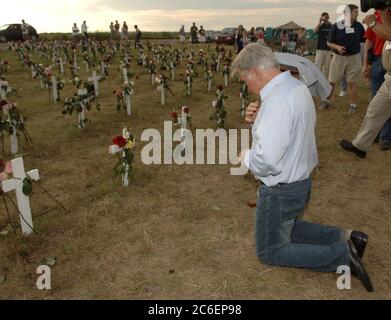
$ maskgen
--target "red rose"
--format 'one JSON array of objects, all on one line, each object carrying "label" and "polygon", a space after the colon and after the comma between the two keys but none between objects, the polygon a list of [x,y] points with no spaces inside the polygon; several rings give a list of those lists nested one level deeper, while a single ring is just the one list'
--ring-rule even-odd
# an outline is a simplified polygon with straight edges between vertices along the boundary
[{"label": "red rose", "polygon": [[188,107],[184,107],[186,108],[183,108],[183,112],[187,114],[191,111],[190,110]]},{"label": "red rose", "polygon": [[220,84],[218,87],[218,90],[223,91],[224,88],[223,85]]},{"label": "red rose", "polygon": [[9,103],[5,100],[1,100],[0,103],[0,110],[4,109],[3,108],[3,106],[7,105]]},{"label": "red rose", "polygon": [[172,111],[171,116],[173,119],[177,119],[178,117],[178,116],[177,112],[173,112]]},{"label": "red rose", "polygon": [[125,146],[127,143],[126,139],[121,136],[117,136],[113,138],[113,144],[114,144],[120,147],[121,148],[125,147]]}]

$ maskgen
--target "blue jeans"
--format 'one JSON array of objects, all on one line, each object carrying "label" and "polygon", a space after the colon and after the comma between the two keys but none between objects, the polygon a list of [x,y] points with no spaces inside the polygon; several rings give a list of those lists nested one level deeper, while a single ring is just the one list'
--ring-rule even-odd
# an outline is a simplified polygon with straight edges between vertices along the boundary
[{"label": "blue jeans", "polygon": [[[381,86],[385,80],[384,76],[386,72],[382,64],[382,59],[381,57],[377,57],[375,61],[372,62],[371,73],[371,89],[372,97],[374,97],[377,93]],[[386,123],[380,133],[380,139],[384,141],[391,141],[391,117]]]},{"label": "blue jeans", "polygon": [[335,272],[339,266],[350,264],[350,253],[345,234],[340,228],[328,227],[303,221],[299,217],[303,212],[310,199],[311,187],[311,178],[304,181],[274,187],[260,186],[255,218],[255,231],[256,253],[261,262],[266,264],[291,267],[306,268],[322,272]]}]

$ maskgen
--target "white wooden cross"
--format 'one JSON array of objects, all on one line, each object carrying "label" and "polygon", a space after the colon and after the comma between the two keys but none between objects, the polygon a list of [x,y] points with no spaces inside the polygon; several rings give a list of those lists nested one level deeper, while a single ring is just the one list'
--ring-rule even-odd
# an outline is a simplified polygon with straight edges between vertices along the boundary
[{"label": "white wooden cross", "polygon": [[55,76],[53,76],[52,79],[52,86],[53,94],[53,98],[55,105],[58,101],[58,95],[57,84],[57,80]]},{"label": "white wooden cross", "polygon": [[33,80],[36,75],[36,72],[34,67],[35,66],[31,65],[31,72],[32,78]]},{"label": "white wooden cross", "polygon": [[99,85],[98,81],[102,78],[99,76],[98,77],[96,71],[93,71],[92,76],[93,77],[88,78],[88,81],[93,82],[94,85],[95,95],[97,98],[99,95]]},{"label": "white wooden cross", "polygon": [[177,119],[179,120],[178,122],[181,126],[181,151],[184,152],[186,148],[186,133],[188,121],[188,115],[189,117],[188,111],[189,113],[189,108],[185,106],[183,106],[182,109],[182,114],[181,118]]},{"label": "white wooden cross", "polygon": [[[86,104],[82,103],[82,110],[79,114],[78,121],[79,119],[79,129],[84,129],[85,127],[85,105]],[[87,89],[79,89],[78,91],[78,95],[80,96],[88,94],[87,93]]]},{"label": "white wooden cross", "polygon": [[86,73],[89,73],[90,72],[89,63],[87,61],[83,61],[83,62],[86,66]]},{"label": "white wooden cross", "polygon": [[228,75],[226,72],[224,75],[224,81],[225,87],[228,87]]},{"label": "white wooden cross", "polygon": [[133,113],[132,112],[131,95],[133,95],[133,90],[132,88],[128,94],[125,90],[123,93],[125,98],[126,107],[127,111],[127,113],[129,116]]},{"label": "white wooden cross", "polygon": [[12,159],[13,178],[0,182],[1,188],[5,193],[15,190],[17,199],[18,209],[21,215],[21,223],[22,231],[24,235],[28,235],[32,234],[33,230],[32,231],[33,225],[29,199],[30,198],[23,193],[23,183],[24,179],[28,177],[35,181],[39,181],[39,172],[37,169],[30,171],[26,173],[24,167],[23,158]]},{"label": "white wooden cross", "polygon": [[40,75],[40,84],[42,91],[45,87],[43,80],[43,76],[41,75]]},{"label": "white wooden cross", "polygon": [[78,70],[77,58],[77,54],[75,50],[74,53],[74,69],[77,70]]},{"label": "white wooden cross", "polygon": [[152,83],[153,86],[155,83],[155,73],[151,73]]},{"label": "white wooden cross", "polygon": [[212,73],[210,70],[208,73],[208,91],[209,93],[212,89]]},{"label": "white wooden cross", "polygon": [[187,93],[190,97],[191,93],[191,77],[189,74],[187,77]]},{"label": "white wooden cross", "polygon": [[171,60],[170,65],[171,71],[171,75],[172,81],[175,81],[175,67],[173,62]]},{"label": "white wooden cross", "polygon": [[64,62],[62,58],[61,57],[58,59],[58,63],[60,67],[61,76],[62,75],[64,75]]},{"label": "white wooden cross", "polygon": [[164,107],[166,104],[166,89],[163,83],[161,83],[157,88],[157,90],[161,92],[161,103]]},{"label": "white wooden cross", "polygon": [[105,76],[105,72],[106,66],[104,61],[101,61],[101,76],[104,77]]},{"label": "white wooden cross", "polygon": [[122,69],[124,82],[129,82],[128,75],[128,69],[125,67]]},{"label": "white wooden cross", "polygon": [[[11,123],[12,133],[11,135],[10,133],[10,140],[11,154],[14,155],[18,153],[18,147],[17,132],[16,128]],[[8,111],[5,109],[3,109],[3,114],[6,116],[8,116]]]}]

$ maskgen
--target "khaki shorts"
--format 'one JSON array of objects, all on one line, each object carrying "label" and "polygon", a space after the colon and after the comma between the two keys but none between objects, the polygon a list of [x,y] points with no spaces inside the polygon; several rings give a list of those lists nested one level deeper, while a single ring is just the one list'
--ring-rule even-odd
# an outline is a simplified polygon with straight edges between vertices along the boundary
[{"label": "khaki shorts", "polygon": [[348,83],[357,83],[361,78],[361,73],[362,69],[361,62],[361,56],[359,53],[355,55],[347,56],[343,56],[333,53],[330,65],[329,76],[329,81],[334,84],[339,83],[342,79],[345,74]]}]

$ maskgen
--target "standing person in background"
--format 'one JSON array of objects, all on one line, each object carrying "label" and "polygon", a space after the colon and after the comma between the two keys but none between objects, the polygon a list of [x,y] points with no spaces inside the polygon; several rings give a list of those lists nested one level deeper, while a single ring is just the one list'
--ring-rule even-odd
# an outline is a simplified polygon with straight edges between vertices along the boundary
[{"label": "standing person in background", "polygon": [[264,38],[265,38],[265,31],[263,27],[259,30],[257,37],[258,39],[258,43],[263,44],[261,45],[266,45]]},{"label": "standing person in background", "polygon": [[198,33],[198,29],[194,21],[193,24],[190,30],[191,37],[191,41],[194,45],[195,44],[198,42],[198,38],[197,33]]},{"label": "standing person in background", "polygon": [[254,43],[257,42],[257,36],[255,30],[255,29],[256,28],[252,27],[248,35],[248,36],[250,43]]},{"label": "standing person in background", "polygon": [[128,40],[128,27],[126,22],[123,22],[122,31],[121,29],[122,33],[122,40]]},{"label": "standing person in background", "polygon": [[238,29],[236,30],[235,39],[236,46],[237,50],[237,54],[239,54],[244,47],[247,42],[247,33],[243,26],[244,25],[239,25]]},{"label": "standing person in background", "polygon": [[206,34],[204,29],[203,26],[200,26],[199,33],[199,41],[200,43],[204,43],[206,42],[206,38],[205,36]]},{"label": "standing person in background", "polygon": [[[345,19],[341,22],[335,23],[332,27],[327,44],[333,50],[333,54],[330,65],[329,76],[329,80],[333,88],[329,98],[330,100],[333,95],[335,84],[340,82],[345,75],[348,86],[349,102],[348,114],[355,114],[357,111],[357,83],[361,77],[362,64],[361,47],[361,43],[366,41],[364,39],[365,30],[362,24],[357,21],[359,13],[357,5],[349,4],[345,9]],[[326,101],[322,106],[325,110],[329,105],[329,101]]]},{"label": "standing person in background", "polygon": [[327,39],[331,31],[332,25],[329,21],[329,14],[326,12],[322,13],[318,25],[315,27],[314,31],[318,36],[315,64],[322,72],[328,80],[331,57],[331,53],[330,49],[327,44]]},{"label": "standing person in background", "polygon": [[115,38],[115,27],[113,22],[112,21],[109,27],[110,29],[110,40],[114,40]]},{"label": "standing person in background", "polygon": [[185,40],[186,40],[185,26],[183,24],[182,27],[181,27],[179,32],[180,42],[182,46],[182,48],[183,48]]},{"label": "standing person in background", "polygon": [[[372,99],[376,95],[384,81],[386,72],[382,64],[382,51],[384,46],[385,40],[379,36],[376,35],[372,28],[368,28],[365,35],[366,39],[365,47],[364,52],[363,73],[365,77],[370,79]],[[379,134],[378,139],[380,143],[380,147],[383,151],[391,149],[391,117],[386,123]],[[382,21],[380,11],[377,10],[374,15],[375,15],[377,25],[378,24],[382,24]]]},{"label": "standing person in background", "polygon": [[115,22],[114,29],[115,27],[115,36],[116,40],[120,40],[120,25],[117,19]]},{"label": "standing person in background", "polygon": [[138,29],[138,25],[134,25],[135,33],[135,48],[137,48],[141,43],[141,32],[139,28]]},{"label": "standing person in background", "polygon": [[385,80],[375,96],[371,101],[368,107],[364,120],[358,133],[353,141],[342,140],[340,143],[341,147],[346,151],[354,153],[359,158],[365,158],[376,137],[387,121],[391,116],[391,5],[389,5],[381,11],[382,23],[377,23],[375,15],[369,15],[364,18],[364,23],[375,32],[377,36],[386,40],[382,50],[382,65],[386,71]]},{"label": "standing person in background", "polygon": [[85,39],[88,39],[88,28],[86,22],[87,21],[84,21],[81,27],[81,31],[83,35],[84,40]]},{"label": "standing person in background", "polygon": [[73,39],[76,41],[78,38],[79,32],[80,32],[79,28],[78,28],[76,23],[74,23],[72,29]]},{"label": "standing person in background", "polygon": [[25,21],[23,18],[22,23],[22,32],[23,40],[25,41],[29,40],[29,26]]}]

